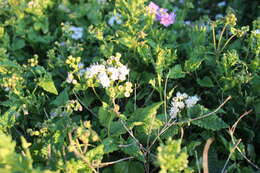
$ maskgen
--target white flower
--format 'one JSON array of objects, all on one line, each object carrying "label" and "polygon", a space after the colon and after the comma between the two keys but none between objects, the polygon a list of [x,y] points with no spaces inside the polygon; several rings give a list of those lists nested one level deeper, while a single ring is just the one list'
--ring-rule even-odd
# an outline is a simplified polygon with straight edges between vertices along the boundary
[{"label": "white flower", "polygon": [[94,64],[92,65],[86,69],[86,78],[91,78],[101,72],[104,72],[105,70],[105,66],[104,65]]},{"label": "white flower", "polygon": [[222,7],[226,6],[226,2],[224,1],[222,1],[217,4],[218,7]]},{"label": "white flower", "polygon": [[72,83],[73,79],[73,74],[72,73],[68,73],[68,76],[66,80],[67,83]]},{"label": "white flower", "polygon": [[72,31],[72,33],[71,37],[76,40],[80,39],[81,37],[82,39],[83,33],[83,28],[82,27],[78,27],[72,26],[68,29],[71,31]]},{"label": "white flower", "polygon": [[169,111],[169,113],[172,118],[176,118],[178,112],[180,111],[177,107],[173,106],[172,106]]},{"label": "white flower", "polygon": [[105,88],[110,86],[110,80],[108,76],[105,72],[103,72],[98,75],[98,79],[102,86]]},{"label": "white flower", "polygon": [[119,76],[120,74],[118,69],[113,67],[108,67],[107,70],[110,75],[110,79],[113,81],[115,81],[119,79]]},{"label": "white flower", "polygon": [[195,95],[196,96],[189,96],[189,97],[186,101],[185,99],[185,103],[188,109],[189,108],[190,108],[194,106],[200,99],[199,97]]},{"label": "white flower", "polygon": [[177,91],[176,96],[175,98],[179,100],[182,100],[188,98],[188,95],[186,93],[180,94],[182,93],[178,92]]},{"label": "white flower", "polygon": [[116,14],[109,19],[108,24],[112,26],[116,23],[119,24],[123,23],[122,22],[121,18],[120,20],[121,16],[121,15],[116,13]]},{"label": "white flower", "polygon": [[119,80],[123,80],[121,81],[126,80],[126,77],[129,73],[129,69],[124,65],[122,65],[122,66],[118,68],[119,74],[120,72],[119,76]]},{"label": "white flower", "polygon": [[180,102],[172,102],[172,106],[173,105],[178,108],[181,109],[183,109],[185,106],[184,102],[178,101]]}]

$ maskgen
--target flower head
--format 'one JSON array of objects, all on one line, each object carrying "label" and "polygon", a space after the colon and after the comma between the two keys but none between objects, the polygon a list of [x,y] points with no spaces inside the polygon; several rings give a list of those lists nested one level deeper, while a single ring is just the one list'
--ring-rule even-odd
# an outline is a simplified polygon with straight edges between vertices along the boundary
[{"label": "flower head", "polygon": [[150,2],[148,6],[147,5],[147,9],[148,13],[152,14],[156,14],[157,12],[158,9],[159,11],[159,6],[153,2]]},{"label": "flower head", "polygon": [[109,19],[108,24],[112,26],[115,24],[115,23],[120,25],[122,22],[121,18],[122,16],[121,15],[116,13],[116,14]]},{"label": "flower head", "polygon": [[105,72],[103,72],[98,75],[98,79],[101,84],[104,88],[106,88],[110,86],[110,80],[108,76]]},{"label": "flower head", "polygon": [[175,17],[176,17],[175,13],[171,12],[173,13],[168,14],[168,13],[161,16],[160,19],[160,23],[166,27],[167,27],[175,22]]},{"label": "flower head", "polygon": [[187,100],[185,100],[185,105],[186,103],[187,108],[190,108],[194,106],[200,99],[199,97],[195,95],[196,96],[189,96]]},{"label": "flower head", "polygon": [[66,80],[67,83],[72,83],[72,82],[74,78],[72,73],[68,73],[68,76]]},{"label": "flower head", "polygon": [[83,29],[84,28],[80,27],[71,26],[69,29],[72,33],[71,37],[76,40],[77,40],[81,38],[82,38],[83,34]]}]

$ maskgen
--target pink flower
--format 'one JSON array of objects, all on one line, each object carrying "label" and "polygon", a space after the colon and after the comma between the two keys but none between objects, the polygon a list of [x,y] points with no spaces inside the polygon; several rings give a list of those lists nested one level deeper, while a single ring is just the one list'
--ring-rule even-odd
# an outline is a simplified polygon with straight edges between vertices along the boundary
[{"label": "pink flower", "polygon": [[152,2],[150,2],[147,8],[147,11],[151,14],[156,14],[158,9],[159,9],[159,6],[156,4]]},{"label": "pink flower", "polygon": [[175,22],[175,18],[176,16],[173,12],[169,14],[168,13],[161,16],[160,21],[160,23],[166,27],[167,27]]}]

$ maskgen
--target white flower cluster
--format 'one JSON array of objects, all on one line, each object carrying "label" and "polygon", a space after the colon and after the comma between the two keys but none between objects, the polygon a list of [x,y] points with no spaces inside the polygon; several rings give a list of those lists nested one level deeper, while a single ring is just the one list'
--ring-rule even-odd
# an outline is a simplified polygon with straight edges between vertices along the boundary
[{"label": "white flower cluster", "polygon": [[171,106],[169,112],[170,116],[173,118],[175,118],[180,111],[185,108],[186,105],[186,108],[190,108],[194,106],[200,99],[199,97],[195,95],[196,96],[189,96],[185,93],[181,94],[183,93],[177,92],[175,97],[172,99]]},{"label": "white flower cluster", "polygon": [[112,56],[103,64],[94,64],[84,70],[86,80],[87,79],[96,79],[102,86],[102,87],[106,88],[110,86],[112,82],[118,81],[122,81],[126,80],[126,77],[129,73],[129,69],[119,61],[121,55],[119,54],[115,57],[116,56]]},{"label": "white flower cluster", "polygon": [[71,26],[69,29],[72,33],[71,37],[76,40],[77,40],[81,38],[82,38],[83,34],[83,29],[84,28],[80,27]]},{"label": "white flower cluster", "polygon": [[112,26],[116,23],[117,24],[121,24],[122,23],[121,16],[121,15],[116,13],[116,14],[109,19],[108,22],[109,25]]}]

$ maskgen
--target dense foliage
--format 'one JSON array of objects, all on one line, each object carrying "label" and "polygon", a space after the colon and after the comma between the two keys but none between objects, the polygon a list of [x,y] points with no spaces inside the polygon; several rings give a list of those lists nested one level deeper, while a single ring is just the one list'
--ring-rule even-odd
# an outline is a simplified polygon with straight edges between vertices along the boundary
[{"label": "dense foliage", "polygon": [[232,0],[228,1],[206,0],[154,0],[153,2],[144,0],[0,0],[0,172],[10,173],[17,172],[62,172],[69,173],[86,172],[119,173],[123,172],[136,173],[148,172],[175,173],[181,172],[240,173],[249,173],[260,172],[260,125],[260,16],[260,6],[258,0]]}]

